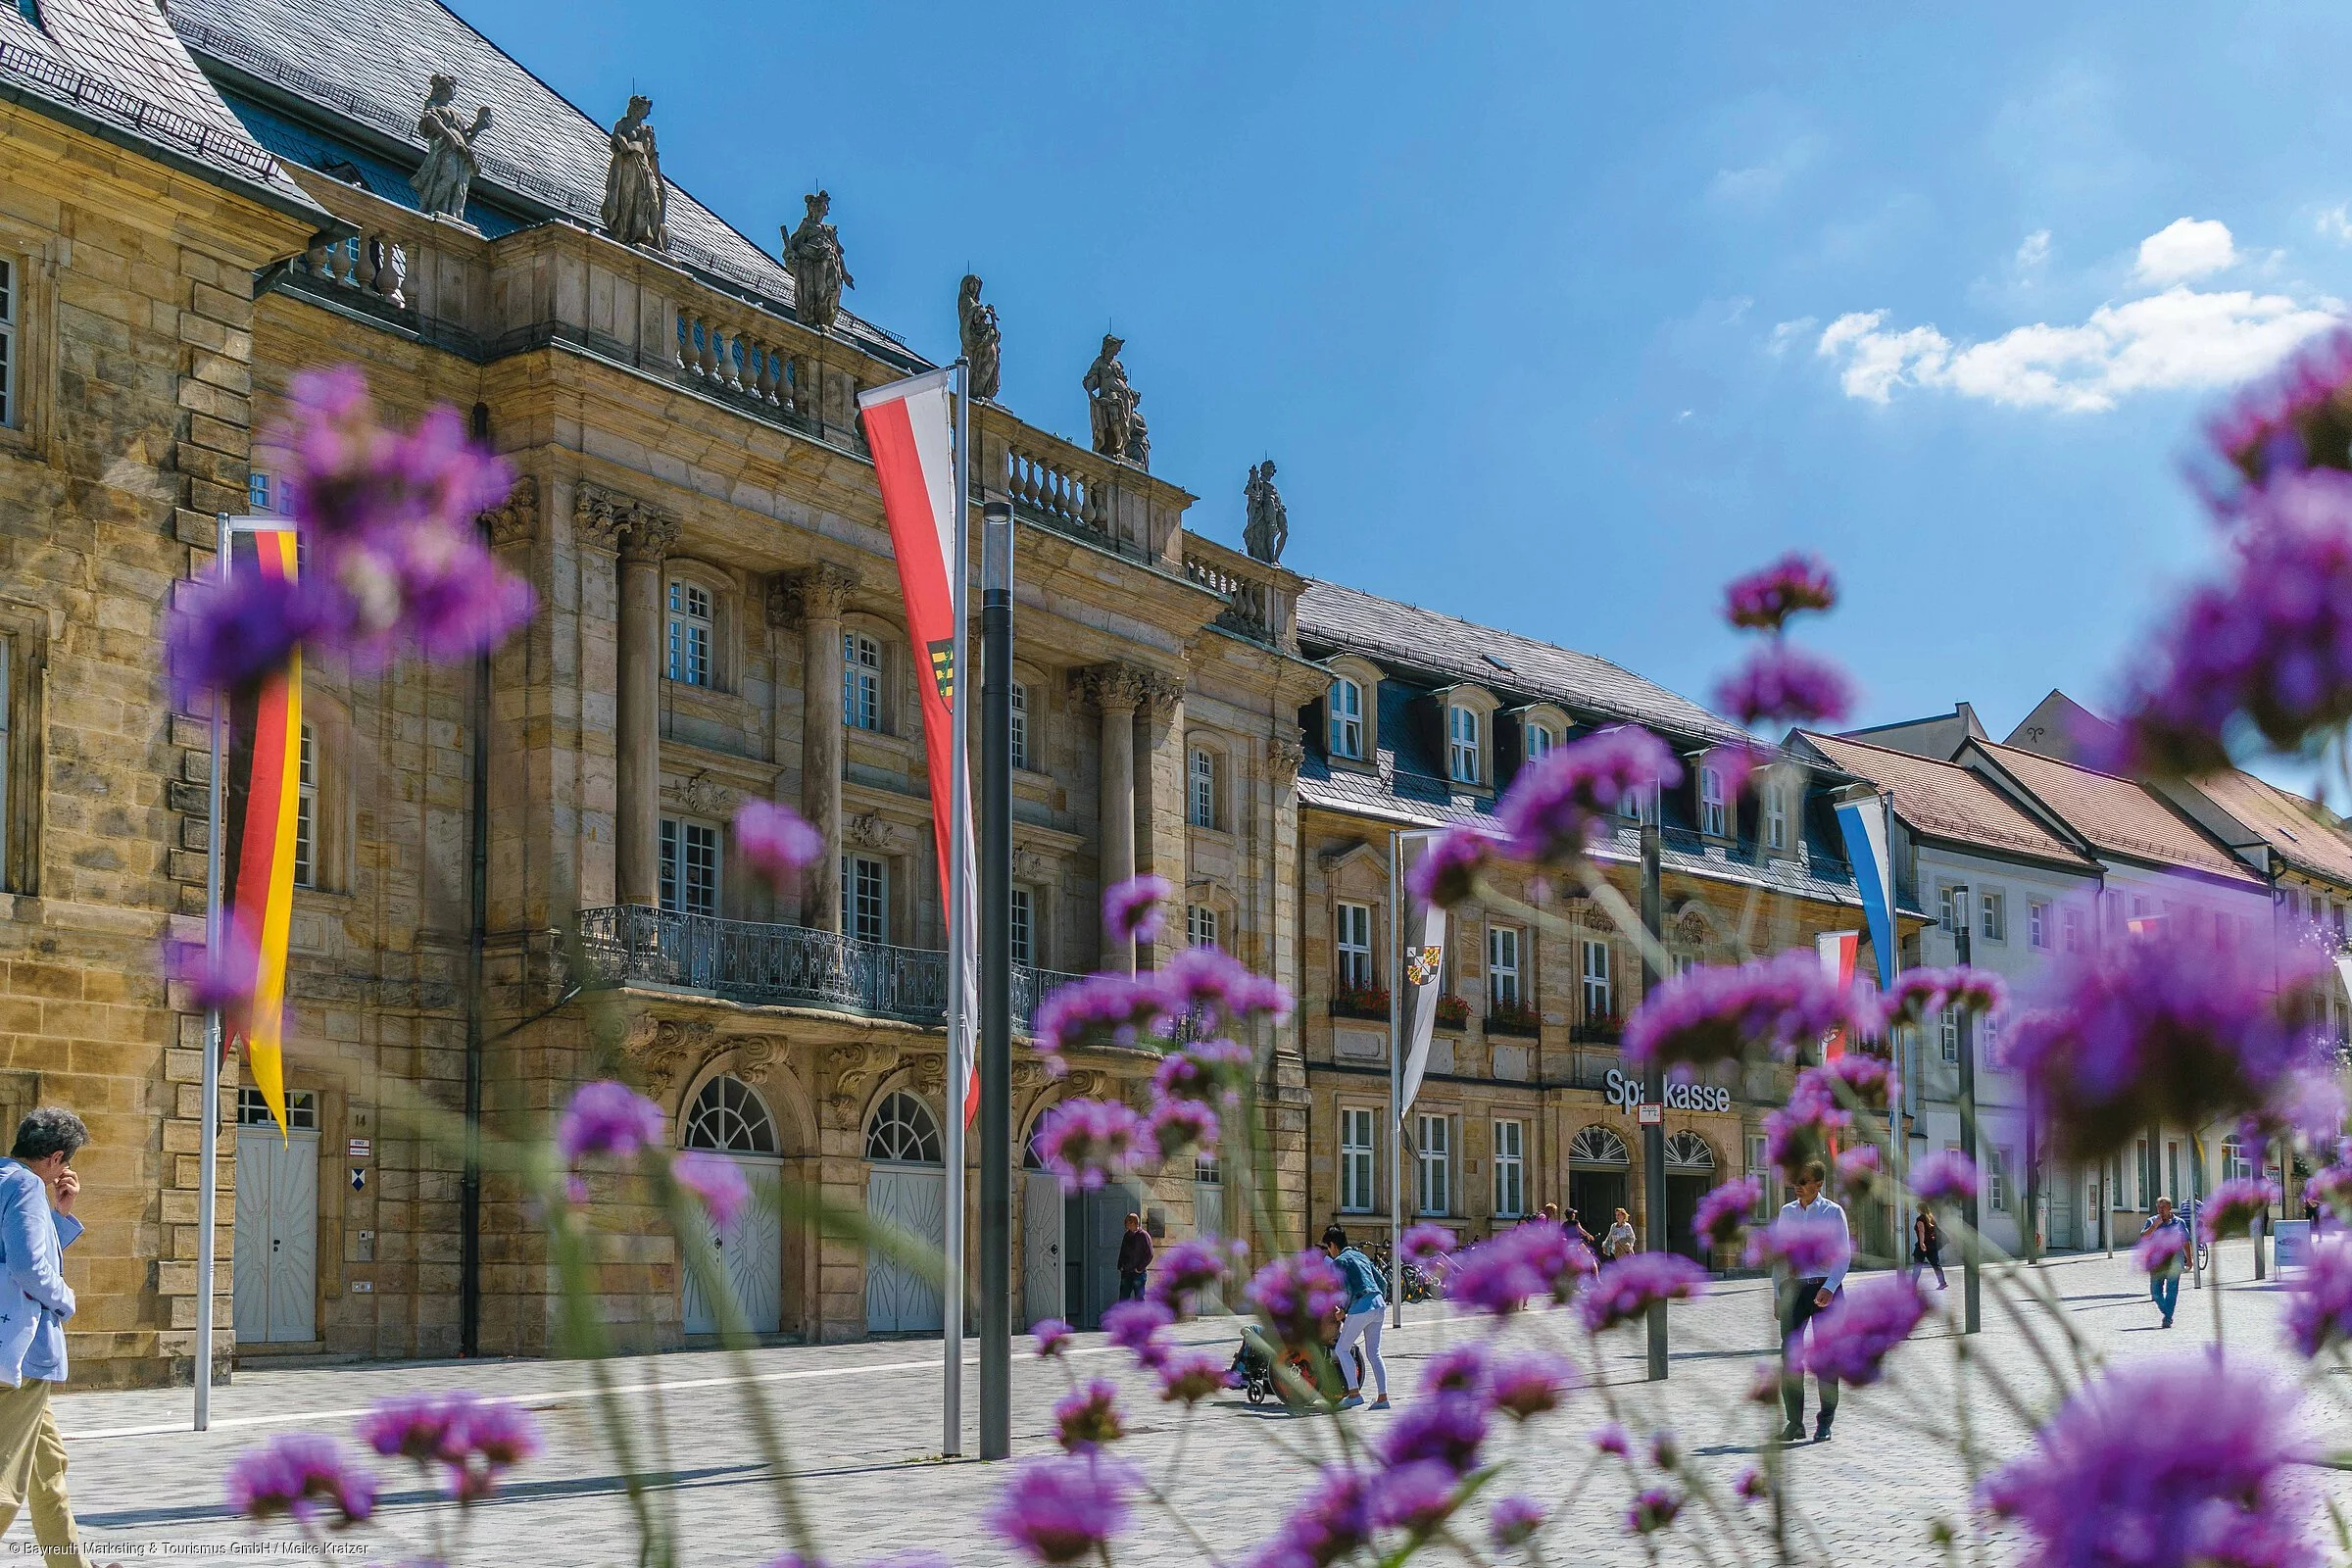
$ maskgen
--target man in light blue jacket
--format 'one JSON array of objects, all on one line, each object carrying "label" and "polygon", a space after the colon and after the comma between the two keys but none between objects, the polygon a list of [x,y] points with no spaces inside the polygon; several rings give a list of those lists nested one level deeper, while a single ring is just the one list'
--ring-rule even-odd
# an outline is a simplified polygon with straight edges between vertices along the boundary
[{"label": "man in light blue jacket", "polygon": [[50,1392],[68,1376],[64,1322],[74,1313],[74,1296],[62,1275],[62,1252],[84,1229],[73,1212],[80,1182],[69,1161],[89,1140],[81,1119],[62,1108],[42,1107],[24,1116],[17,1131],[9,1161],[0,1161],[0,1533],[4,1533],[27,1498],[43,1562],[85,1568],[65,1483],[68,1456],[50,1410]]}]

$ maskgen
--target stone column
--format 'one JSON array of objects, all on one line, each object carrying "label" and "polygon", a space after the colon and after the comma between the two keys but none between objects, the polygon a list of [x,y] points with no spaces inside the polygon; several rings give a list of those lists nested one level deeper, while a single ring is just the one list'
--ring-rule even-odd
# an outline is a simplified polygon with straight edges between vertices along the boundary
[{"label": "stone column", "polygon": [[[1120,663],[1090,666],[1077,672],[1074,681],[1081,695],[1095,704],[1101,712],[1101,763],[1099,795],[1101,880],[1104,890],[1136,875],[1136,829],[1135,716],[1148,692],[1143,672]],[[1105,937],[1099,966],[1103,970],[1132,973],[1136,962],[1133,943],[1112,943]]]},{"label": "stone column", "polygon": [[659,715],[662,644],[662,562],[678,539],[678,520],[635,502],[625,514],[619,535],[618,638],[616,693],[616,864],[619,902],[651,906],[659,900],[660,752]]},{"label": "stone column", "polygon": [[843,803],[843,614],[846,597],[858,581],[856,573],[841,565],[820,562],[805,569],[798,578],[797,590],[804,627],[806,683],[803,703],[802,764],[805,814],[823,836],[825,851],[805,880],[803,922],[816,929],[838,933],[842,929],[841,859],[844,842]]}]

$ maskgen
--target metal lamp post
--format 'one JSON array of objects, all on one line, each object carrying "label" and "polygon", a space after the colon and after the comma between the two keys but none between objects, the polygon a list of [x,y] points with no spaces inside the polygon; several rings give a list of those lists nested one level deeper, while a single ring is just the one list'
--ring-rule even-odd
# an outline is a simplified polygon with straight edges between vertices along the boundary
[{"label": "metal lamp post", "polygon": [[980,858],[980,1250],[981,1253],[980,1450],[982,1459],[1003,1459],[1009,1455],[1010,1265],[1009,1189],[1012,1153],[1010,1105],[1011,904],[1011,808],[1012,514],[1008,502],[988,501],[983,508],[982,614],[983,659]]}]

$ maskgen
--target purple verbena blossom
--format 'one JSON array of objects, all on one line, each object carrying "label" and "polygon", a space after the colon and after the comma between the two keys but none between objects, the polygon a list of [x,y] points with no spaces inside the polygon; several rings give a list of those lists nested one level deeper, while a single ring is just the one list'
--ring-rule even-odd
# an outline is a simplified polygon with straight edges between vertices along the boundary
[{"label": "purple verbena blossom", "polygon": [[1769,1495],[1769,1482],[1762,1468],[1753,1462],[1742,1469],[1735,1483],[1735,1494],[1742,1503],[1760,1500]]},{"label": "purple verbena blossom", "polygon": [[1155,1070],[1152,1083],[1154,1096],[1163,1101],[1195,1101],[1227,1113],[1239,1107],[1242,1090],[1253,1070],[1254,1060],[1249,1048],[1233,1040],[1219,1039],[1196,1042],[1168,1054]]},{"label": "purple verbena blossom", "polygon": [[393,1396],[378,1401],[355,1423],[355,1435],[382,1457],[404,1457],[419,1464],[460,1462],[465,1450],[457,1433],[463,1408],[457,1401],[436,1392]]},{"label": "purple verbena blossom", "polygon": [[1569,1362],[1545,1352],[1534,1351],[1495,1361],[1489,1370],[1486,1382],[1486,1397],[1491,1408],[1522,1422],[1557,1407],[1563,1394],[1581,1385],[1581,1376]]},{"label": "purple verbena blossom", "polygon": [[1160,1337],[1162,1331],[1175,1322],[1175,1313],[1156,1299],[1125,1299],[1102,1312],[1102,1322],[1106,1338],[1111,1345],[1130,1351],[1145,1368],[1154,1368],[1164,1356],[1166,1348]]},{"label": "purple verbena blossom", "polygon": [[239,921],[221,920],[218,945],[171,941],[166,948],[166,973],[169,980],[188,988],[187,1004],[196,1011],[217,1010],[235,1018],[249,1005],[259,970],[256,950]]},{"label": "purple verbena blossom", "polygon": [[1884,1173],[1883,1159],[1877,1145],[1863,1144],[1841,1151],[1835,1159],[1835,1171],[1840,1187],[1850,1192],[1867,1193]]},{"label": "purple verbena blossom", "polygon": [[1447,1298],[1487,1313],[1499,1315],[1518,1310],[1530,1297],[1544,1296],[1565,1303],[1582,1278],[1592,1272],[1597,1264],[1582,1242],[1570,1240],[1558,1226],[1547,1224],[1522,1224],[1453,1255],[1446,1286]]},{"label": "purple verbena blossom", "polygon": [[1911,1166],[1911,1189],[1923,1202],[1934,1205],[1962,1204],[1981,1191],[1980,1176],[1976,1165],[1963,1152],[1943,1149],[1923,1155]]},{"label": "purple verbena blossom", "polygon": [[621,1160],[633,1157],[640,1150],[662,1146],[663,1115],[657,1104],[623,1084],[609,1080],[589,1083],[575,1092],[559,1123],[556,1139],[558,1150],[567,1164],[591,1155],[608,1155]]},{"label": "purple verbena blossom", "polygon": [[1452,1252],[1456,1245],[1454,1233],[1446,1226],[1424,1222],[1407,1227],[1398,1240],[1397,1254],[1402,1261],[1423,1267]]},{"label": "purple verbena blossom", "polygon": [[1466,1475],[1477,1466],[1479,1453],[1488,1432],[1488,1411],[1484,1403],[1469,1396],[1442,1393],[1401,1408],[1378,1440],[1377,1450],[1383,1461],[1393,1468],[1420,1461],[1437,1461],[1458,1476]]},{"label": "purple verbena blossom", "polygon": [[1809,1342],[1794,1359],[1804,1370],[1853,1386],[1868,1386],[1878,1381],[1886,1356],[1913,1331],[1928,1311],[1928,1300],[1914,1279],[1899,1272],[1846,1286],[1827,1308],[1812,1320]]},{"label": "purple verbena blossom", "polygon": [[1715,695],[1716,707],[1751,729],[1763,724],[1833,725],[1841,721],[1852,708],[1855,694],[1851,681],[1839,666],[1828,660],[1777,639],[1754,648],[1743,662],[1718,685]]},{"label": "purple verbena blossom", "polygon": [[1460,1476],[1454,1469],[1438,1460],[1421,1459],[1393,1466],[1382,1478],[1372,1496],[1374,1522],[1382,1527],[1399,1529],[1416,1538],[1425,1537],[1440,1527],[1456,1506]]},{"label": "purple verbena blossom", "polygon": [[1227,1360],[1212,1353],[1197,1350],[1172,1350],[1163,1355],[1155,1369],[1160,1385],[1162,1401],[1193,1405],[1233,1385],[1232,1370]]},{"label": "purple verbena blossom", "polygon": [[1794,1181],[1809,1162],[1826,1157],[1831,1141],[1852,1129],[1853,1114],[1840,1105],[1827,1078],[1811,1069],[1799,1074],[1788,1103],[1768,1113],[1763,1121],[1767,1158],[1788,1179]]},{"label": "purple verbena blossom", "polygon": [[1789,615],[1806,611],[1827,611],[1837,603],[1836,584],[1827,564],[1818,558],[1792,552],[1764,567],[1737,578],[1727,585],[1724,614],[1728,622],[1737,627],[1779,631]]},{"label": "purple verbena blossom", "polygon": [[2339,1233],[2321,1237],[2308,1250],[2306,1267],[2286,1278],[2285,1329],[2290,1343],[2306,1357],[2315,1357],[2327,1348],[2352,1341],[2352,1235]]},{"label": "purple verbena blossom", "polygon": [[676,1155],[671,1162],[671,1176],[676,1185],[696,1198],[718,1226],[727,1227],[752,1200],[750,1186],[740,1164],[722,1154],[691,1149]]},{"label": "purple verbena blossom", "polygon": [[1320,1344],[1323,1325],[1348,1300],[1344,1281],[1329,1259],[1317,1250],[1275,1258],[1258,1270],[1244,1291],[1247,1299],[1281,1344],[1297,1350]]},{"label": "purple verbena blossom", "polygon": [[1479,1395],[1485,1390],[1491,1354],[1483,1341],[1465,1341],[1445,1347],[1432,1353],[1422,1369],[1421,1388],[1425,1394],[1446,1393]]},{"label": "purple verbena blossom", "polygon": [[1523,771],[1495,808],[1497,820],[1506,835],[1508,853],[1516,859],[1555,864],[1581,857],[1595,830],[1619,811],[1628,793],[1674,787],[1684,772],[1673,751],[1659,737],[1635,724],[1603,730],[1561,746]]},{"label": "purple verbena blossom", "polygon": [[1623,1258],[1600,1271],[1582,1298],[1583,1319],[1588,1332],[1597,1334],[1639,1317],[1654,1305],[1673,1300],[1688,1300],[1703,1293],[1707,1277],[1703,1266],[1673,1252],[1645,1252]]},{"label": "purple verbena blossom", "polygon": [[1034,1141],[1043,1167],[1055,1173],[1064,1192],[1095,1190],[1131,1173],[1141,1160],[1146,1130],[1143,1118],[1122,1102],[1080,1099],[1062,1102],[1047,1113]]},{"label": "purple verbena blossom", "polygon": [[1748,1217],[1763,1200],[1763,1187],[1760,1178],[1751,1176],[1732,1179],[1712,1189],[1700,1199],[1692,1223],[1692,1233],[1695,1239],[1714,1247],[1727,1247],[1737,1242],[1746,1225]]},{"label": "purple verbena blossom", "polygon": [[1219,1118],[1216,1112],[1200,1102],[1188,1100],[1163,1100],[1154,1105],[1147,1121],[1147,1134],[1161,1162],[1169,1162],[1188,1150],[1214,1150],[1219,1136]]},{"label": "purple verbena blossom", "polygon": [[1494,836],[1477,827],[1456,826],[1440,835],[1406,871],[1406,885],[1414,898],[1448,908],[1472,896],[1477,878],[1504,848]]},{"label": "purple verbena blossom", "polygon": [[1751,1049],[1763,1049],[1786,1059],[1800,1043],[1812,1043],[1837,1028],[1864,1034],[1878,1021],[1850,986],[1839,986],[1811,952],[1792,951],[1737,966],[1696,966],[1656,989],[1634,1013],[1624,1032],[1623,1051],[1628,1062],[1642,1066],[1653,1060],[1700,1065],[1740,1058]]},{"label": "purple verbena blossom", "polygon": [[1885,1020],[1889,1026],[1921,1024],[1951,1006],[1975,1013],[1998,1012],[2006,1004],[2006,988],[1997,973],[1966,965],[1943,968],[1922,968],[1903,973],[1884,996]]},{"label": "purple verbena blossom", "polygon": [[1326,1568],[1369,1543],[1372,1537],[1371,1489],[1364,1475],[1352,1470],[1326,1469],[1305,1492],[1279,1531],[1249,1559],[1251,1568]]},{"label": "purple verbena blossom", "polygon": [[[2248,485],[2259,486],[2278,474],[2316,466],[2352,467],[2352,434],[2340,399],[2352,376],[2352,330],[2340,329],[2311,339],[2276,370],[2241,387],[2229,405],[2209,419],[2206,432],[2215,450]],[[2236,497],[2224,493],[2210,497],[2225,514],[2233,509]]]},{"label": "purple verbena blossom", "polygon": [[1097,1379],[1069,1393],[1053,1407],[1057,1441],[1066,1453],[1080,1454],[1118,1441],[1126,1435],[1117,1404],[1117,1388],[1107,1381]]},{"label": "purple verbena blossom", "polygon": [[1680,1513],[1684,1499],[1679,1494],[1663,1487],[1651,1487],[1639,1493],[1629,1507],[1625,1527],[1630,1534],[1646,1535],[1661,1531],[1671,1526]]},{"label": "purple verbena blossom", "polygon": [[2156,1226],[2148,1230],[2133,1247],[2132,1253],[2132,1261],[2143,1272],[2153,1276],[2176,1272],[2184,1264],[2189,1245],[2189,1238],[2185,1226],[2178,1223]]},{"label": "purple verbena blossom", "polygon": [[2227,1237],[2245,1233],[2256,1219],[2267,1215],[2276,1193],[2267,1182],[2255,1177],[2228,1179],[2217,1185],[2207,1196],[2199,1208],[2199,1216],[2206,1240],[2210,1243]]},{"label": "purple verbena blossom", "polygon": [[2306,1201],[2316,1202],[2339,1220],[2352,1222],[2352,1164],[2336,1163],[2322,1168],[2305,1180],[2303,1191]]},{"label": "purple verbena blossom", "polygon": [[1888,1063],[1881,1057],[1861,1050],[1848,1050],[1837,1057],[1806,1071],[1819,1077],[1822,1087],[1842,1104],[1848,1103],[1867,1109],[1885,1109],[1892,1078]]},{"label": "purple verbena blossom", "polygon": [[1149,1296],[1180,1319],[1193,1315],[1199,1308],[1200,1296],[1222,1285],[1242,1244],[1227,1244],[1205,1238],[1195,1238],[1176,1243],[1155,1256]]},{"label": "purple verbena blossom", "polygon": [[1165,903],[1174,897],[1175,889],[1166,878],[1148,873],[1126,879],[1105,890],[1102,897],[1102,915],[1106,937],[1114,946],[1131,942],[1155,943],[1162,928]]},{"label": "purple verbena blossom", "polygon": [[1264,1017],[1278,1023],[1289,1016],[1293,1003],[1288,991],[1277,983],[1254,973],[1246,964],[1214,947],[1188,947],[1175,952],[1150,979],[1168,1017],[1192,1020],[1204,1034],[1220,1027],[1238,1026],[1246,1020]]},{"label": "purple verbena blossom", "polygon": [[1662,1429],[1651,1434],[1649,1457],[1653,1467],[1670,1472],[1679,1467],[1682,1454],[1678,1438],[1672,1431]]},{"label": "purple verbena blossom", "polygon": [[1166,1014],[1164,999],[1151,977],[1104,972],[1059,987],[1039,1005],[1035,1025],[1037,1046],[1056,1077],[1066,1071],[1059,1057],[1070,1051],[1091,1045],[1132,1047]]},{"label": "purple verbena blossom", "polygon": [[1091,1455],[1034,1459],[1020,1465],[988,1517],[999,1536],[1045,1565],[1067,1564],[1103,1549],[1127,1525],[1129,1481],[1126,1469]]},{"label": "purple verbena blossom", "polygon": [[1062,1357],[1073,1337],[1073,1330],[1067,1322],[1056,1318],[1048,1318],[1037,1323],[1031,1331],[1036,1355],[1042,1359]]},{"label": "purple verbena blossom", "polygon": [[1542,1504],[1523,1494],[1511,1494],[1496,1499],[1490,1505],[1489,1516],[1490,1538],[1497,1547],[1506,1549],[1523,1544],[1541,1531],[1548,1516]]},{"label": "purple verbena blossom", "polygon": [[787,805],[752,798],[738,809],[733,824],[737,848],[746,865],[773,888],[793,887],[800,872],[824,855],[824,841],[820,832]]},{"label": "purple verbena blossom", "polygon": [[1624,1458],[1630,1455],[1630,1440],[1626,1429],[1618,1422],[1609,1422],[1594,1430],[1589,1437],[1597,1452]]},{"label": "purple verbena blossom", "polygon": [[253,1520],[265,1520],[283,1514],[307,1525],[317,1517],[318,1504],[332,1502],[337,1513],[329,1528],[342,1529],[367,1521],[372,1515],[376,1483],[368,1471],[347,1465],[340,1450],[330,1438],[300,1432],[281,1435],[264,1446],[241,1452],[229,1467],[226,1483],[228,1504],[238,1513]]},{"label": "purple verbena blossom", "polygon": [[1844,1222],[1834,1216],[1815,1216],[1788,1213],[1750,1234],[1743,1260],[1746,1267],[1784,1270],[1793,1279],[1825,1278],[1849,1251],[1850,1244]]}]

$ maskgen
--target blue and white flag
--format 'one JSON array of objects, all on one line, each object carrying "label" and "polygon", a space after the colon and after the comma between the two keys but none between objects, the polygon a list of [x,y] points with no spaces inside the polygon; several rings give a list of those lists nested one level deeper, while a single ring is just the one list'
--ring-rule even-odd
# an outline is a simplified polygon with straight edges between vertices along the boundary
[{"label": "blue and white flag", "polygon": [[1872,938],[1882,989],[1890,989],[1894,982],[1897,952],[1894,918],[1894,869],[1891,852],[1891,798],[1883,795],[1864,801],[1839,802],[1836,807],[1837,818],[1864,907],[1867,924]]}]

